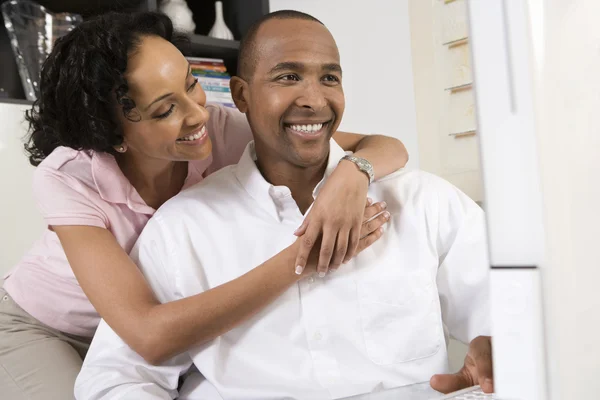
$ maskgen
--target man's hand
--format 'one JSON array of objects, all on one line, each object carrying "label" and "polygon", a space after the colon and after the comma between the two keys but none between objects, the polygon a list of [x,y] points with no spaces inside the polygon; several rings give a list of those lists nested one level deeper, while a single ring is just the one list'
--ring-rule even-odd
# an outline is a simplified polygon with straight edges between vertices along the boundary
[{"label": "man's hand", "polygon": [[[300,273],[305,267],[313,246],[320,246],[320,251],[318,263],[318,272],[320,276],[324,276],[329,268],[336,269],[343,263],[347,262],[356,254],[359,244],[359,239],[365,235],[360,235],[368,188],[368,177],[352,163],[347,161],[341,161],[326,182],[315,201],[314,205],[295,234],[302,237],[302,244],[296,260],[296,270]],[[320,239],[321,243],[317,243]]]},{"label": "man's hand", "polygon": [[432,388],[445,394],[473,386],[479,385],[484,393],[492,393],[494,389],[493,382],[492,348],[490,336],[479,336],[470,343],[468,352],[464,362],[463,368],[455,374],[434,375],[431,379],[430,383]]}]

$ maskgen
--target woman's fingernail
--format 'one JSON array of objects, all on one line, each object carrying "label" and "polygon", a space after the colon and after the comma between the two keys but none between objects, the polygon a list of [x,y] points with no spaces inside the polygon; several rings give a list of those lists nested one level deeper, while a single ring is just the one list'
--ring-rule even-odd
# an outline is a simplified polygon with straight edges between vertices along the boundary
[{"label": "woman's fingernail", "polygon": [[387,208],[387,204],[384,200],[382,203],[381,201],[381,205],[383,209],[386,209]]},{"label": "woman's fingernail", "polygon": [[296,265],[295,272],[297,275],[301,275],[303,271],[304,268],[302,266],[298,265],[297,267]]},{"label": "woman's fingernail", "polygon": [[380,227],[379,230],[380,233],[383,233],[384,232],[384,228],[382,227]]},{"label": "woman's fingernail", "polygon": [[367,199],[367,204],[370,205],[371,205],[373,201],[369,196]]},{"label": "woman's fingernail", "polygon": [[387,220],[389,219],[391,215],[390,213],[386,211],[385,213],[384,211],[384,215],[383,213],[385,219]]},{"label": "woman's fingernail", "polygon": [[325,277],[326,273],[327,272],[321,271],[318,273],[318,276],[322,278]]}]

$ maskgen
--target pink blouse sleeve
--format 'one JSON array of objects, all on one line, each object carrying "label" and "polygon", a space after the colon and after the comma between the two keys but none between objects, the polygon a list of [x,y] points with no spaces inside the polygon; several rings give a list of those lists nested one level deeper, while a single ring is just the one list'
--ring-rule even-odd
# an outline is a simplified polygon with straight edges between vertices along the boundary
[{"label": "pink blouse sleeve", "polygon": [[48,226],[57,225],[85,225],[108,228],[108,220],[99,203],[102,201],[98,193],[88,188],[76,179],[59,171],[39,166],[34,173],[33,184],[33,191],[39,209]]}]

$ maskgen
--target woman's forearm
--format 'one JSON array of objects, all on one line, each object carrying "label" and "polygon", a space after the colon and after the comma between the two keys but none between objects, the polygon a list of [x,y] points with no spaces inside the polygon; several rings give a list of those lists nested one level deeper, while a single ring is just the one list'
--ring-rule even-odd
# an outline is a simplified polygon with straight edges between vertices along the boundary
[{"label": "woman's forearm", "polygon": [[194,346],[210,341],[246,321],[276,299],[287,289],[301,278],[293,272],[296,252],[289,247],[269,260],[236,279],[207,291],[191,297],[168,303],[153,306],[143,318],[153,326],[148,329],[155,334],[145,340],[142,349],[138,350],[145,359],[152,363],[159,363]]},{"label": "woman's forearm", "polygon": [[[353,152],[355,156],[363,158],[369,161],[373,167],[376,179],[383,177],[404,167],[408,161],[409,157],[406,149],[401,141],[392,137],[381,135],[368,135],[338,131],[333,134],[333,139],[346,151]],[[350,162],[340,163],[343,168],[351,169]],[[356,166],[352,169],[356,170]]]},{"label": "woman's forearm", "polygon": [[404,167],[408,161],[408,153],[402,142],[394,138],[381,135],[368,135],[363,137],[357,145],[353,155],[366,159],[372,164],[376,179],[383,177]]}]

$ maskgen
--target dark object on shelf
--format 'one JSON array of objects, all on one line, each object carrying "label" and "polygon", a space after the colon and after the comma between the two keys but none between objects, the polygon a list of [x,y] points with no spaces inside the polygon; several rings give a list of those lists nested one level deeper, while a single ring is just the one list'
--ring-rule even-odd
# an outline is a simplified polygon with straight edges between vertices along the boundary
[{"label": "dark object on shelf", "polygon": [[39,83],[42,64],[50,53],[55,40],[69,32],[82,21],[81,15],[65,13],[54,14],[37,3],[29,0],[12,0],[4,3],[0,6],[5,26],[9,37],[26,98],[31,101],[35,100],[39,95]]},{"label": "dark object on shelf", "polygon": [[[235,41],[221,40],[208,37],[209,32],[215,20],[215,11],[214,0],[187,0],[188,7],[192,10],[196,27],[195,35],[190,35],[190,46],[183,52],[187,56],[191,56],[223,59],[228,70],[232,75],[236,73],[239,41],[255,21],[269,12],[269,0],[223,0],[223,14],[225,22],[234,35]],[[66,12],[80,14],[84,19],[110,11],[128,12],[139,11],[157,11],[159,0],[38,0],[37,2],[55,13]],[[10,99],[26,99],[21,86],[18,72],[4,26],[0,23],[0,87],[5,89]],[[1,5],[7,0],[0,0]],[[0,103],[6,101],[0,98]]]}]

